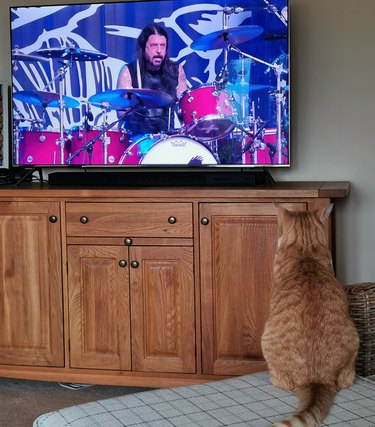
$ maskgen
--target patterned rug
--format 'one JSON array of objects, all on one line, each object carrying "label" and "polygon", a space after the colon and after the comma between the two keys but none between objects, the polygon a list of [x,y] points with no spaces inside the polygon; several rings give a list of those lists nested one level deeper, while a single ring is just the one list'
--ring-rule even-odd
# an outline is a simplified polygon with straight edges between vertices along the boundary
[{"label": "patterned rug", "polygon": [[[293,394],[274,388],[270,383],[267,371],[254,374],[198,385],[152,390],[73,406],[39,416],[34,422],[33,427],[145,427],[215,427],[220,426],[243,427],[264,427],[281,420],[293,412],[297,404],[297,399]],[[353,387],[339,392],[329,413],[321,426],[352,427],[364,427],[375,426],[375,384],[368,379],[357,377]]]}]

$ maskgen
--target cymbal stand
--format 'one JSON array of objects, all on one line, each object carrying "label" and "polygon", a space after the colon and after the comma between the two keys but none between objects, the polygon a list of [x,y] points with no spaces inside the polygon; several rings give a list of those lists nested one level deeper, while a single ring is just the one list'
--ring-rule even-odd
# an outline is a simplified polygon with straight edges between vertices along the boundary
[{"label": "cymbal stand", "polygon": [[21,132],[19,128],[21,119],[17,118],[18,119],[14,119],[13,130],[13,138],[15,143],[13,157],[16,165],[20,164],[19,163],[19,160],[20,142],[22,138]]},{"label": "cymbal stand", "polygon": [[107,158],[108,145],[110,142],[106,132],[107,132],[106,126],[108,125],[107,121],[108,111],[108,107],[110,107],[105,104],[107,103],[102,103],[101,107],[102,115],[102,131],[104,128],[104,132],[101,137],[103,150],[102,151],[102,156],[103,156],[102,160],[102,164],[107,164],[108,159]]},{"label": "cymbal stand", "polygon": [[276,6],[271,4],[268,0],[263,0],[266,5],[267,10],[271,13],[275,14],[280,21],[286,26],[288,25],[288,21],[287,20],[283,14],[279,12]]},{"label": "cymbal stand", "polygon": [[60,164],[65,164],[64,157],[65,140],[64,137],[64,128],[63,124],[64,118],[64,110],[65,104],[63,98],[63,93],[64,89],[63,85],[67,71],[72,65],[72,58],[68,61],[64,61],[63,67],[60,68],[52,79],[44,88],[45,91],[55,80],[59,79],[59,99],[58,103],[59,107],[59,137],[58,141],[59,147],[59,154]]},{"label": "cymbal stand", "polygon": [[[214,81],[214,83],[219,84],[222,80],[222,85],[226,85],[228,78],[228,49],[226,46],[223,53],[224,55],[223,65],[219,72],[218,73]],[[229,7],[224,7],[222,11],[223,12],[222,21],[222,29],[224,30],[228,28],[229,28],[229,22],[230,16],[232,13],[236,13],[235,8]],[[227,41],[228,37],[228,35],[224,33],[224,41]]]},{"label": "cymbal stand", "polygon": [[283,65],[278,63],[272,64],[255,57],[251,55],[245,53],[236,47],[230,44],[227,49],[235,51],[240,54],[253,60],[269,67],[273,69],[276,75],[277,79],[277,86],[275,100],[276,98],[276,115],[277,131],[276,135],[277,157],[277,163],[282,165],[282,145],[281,122],[283,95],[281,88],[281,74],[287,74],[288,70],[283,70]]}]

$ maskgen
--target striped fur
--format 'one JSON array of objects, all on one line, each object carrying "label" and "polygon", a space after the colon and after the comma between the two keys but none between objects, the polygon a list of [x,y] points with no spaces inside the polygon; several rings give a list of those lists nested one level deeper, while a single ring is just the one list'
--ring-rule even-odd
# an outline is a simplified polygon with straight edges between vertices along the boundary
[{"label": "striped fur", "polygon": [[272,384],[279,388],[292,391],[299,397],[300,404],[295,414],[285,420],[273,425],[277,427],[318,427],[326,415],[338,390],[349,387],[353,384],[355,373],[354,367],[359,344],[358,334],[348,313],[348,305],[346,295],[341,285],[335,278],[329,249],[325,240],[325,229],[324,224],[332,209],[332,205],[325,209],[319,209],[314,212],[290,212],[276,203],[279,228],[279,235],[274,263],[274,280],[269,319],[266,324],[262,338],[262,350],[268,365]]}]

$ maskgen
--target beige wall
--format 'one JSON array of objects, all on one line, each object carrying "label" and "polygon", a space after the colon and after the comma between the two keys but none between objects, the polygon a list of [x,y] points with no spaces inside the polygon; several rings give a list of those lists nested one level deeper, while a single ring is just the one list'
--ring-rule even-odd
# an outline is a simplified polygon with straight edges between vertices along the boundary
[{"label": "beige wall", "polygon": [[[375,53],[374,48],[375,34],[374,29],[375,0],[290,0],[291,48],[291,116],[292,168],[270,171],[276,180],[349,180],[352,184],[351,193],[348,199],[338,202],[336,211],[337,233],[337,275],[345,283],[375,281],[375,142],[374,134],[375,120]],[[8,9],[10,5],[32,4],[31,0],[18,1],[2,0],[0,7],[0,80],[10,80],[10,60]],[[51,4],[57,4],[62,2],[47,0]]]}]

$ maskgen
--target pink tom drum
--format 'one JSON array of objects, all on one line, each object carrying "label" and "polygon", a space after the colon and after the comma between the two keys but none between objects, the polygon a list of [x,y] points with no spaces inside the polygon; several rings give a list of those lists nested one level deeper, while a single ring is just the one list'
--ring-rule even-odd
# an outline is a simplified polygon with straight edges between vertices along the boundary
[{"label": "pink tom drum", "polygon": [[215,85],[205,85],[189,89],[182,94],[179,101],[179,107],[186,132],[187,133],[204,141],[209,141],[221,138],[229,133],[234,129],[235,125],[234,111],[232,109],[232,103],[228,93],[224,90],[219,88]]},{"label": "pink tom drum", "polygon": [[64,157],[61,162],[60,157],[60,133],[53,131],[20,131],[19,156],[19,163],[27,165],[45,165],[64,164],[68,154],[69,141],[66,134],[64,132]]},{"label": "pink tom drum", "polygon": [[[104,138],[104,136],[97,137],[101,134],[101,130],[92,130],[86,131],[80,130],[72,131],[71,140],[71,155],[72,155],[95,138],[98,137],[92,145],[91,144],[92,150],[91,152],[85,148],[69,162],[72,164],[76,164],[83,165],[96,164],[101,165],[106,164],[111,165],[118,164],[125,150],[127,149],[129,141],[129,135],[121,131],[107,131]],[[106,156],[104,154],[106,149]]]}]

